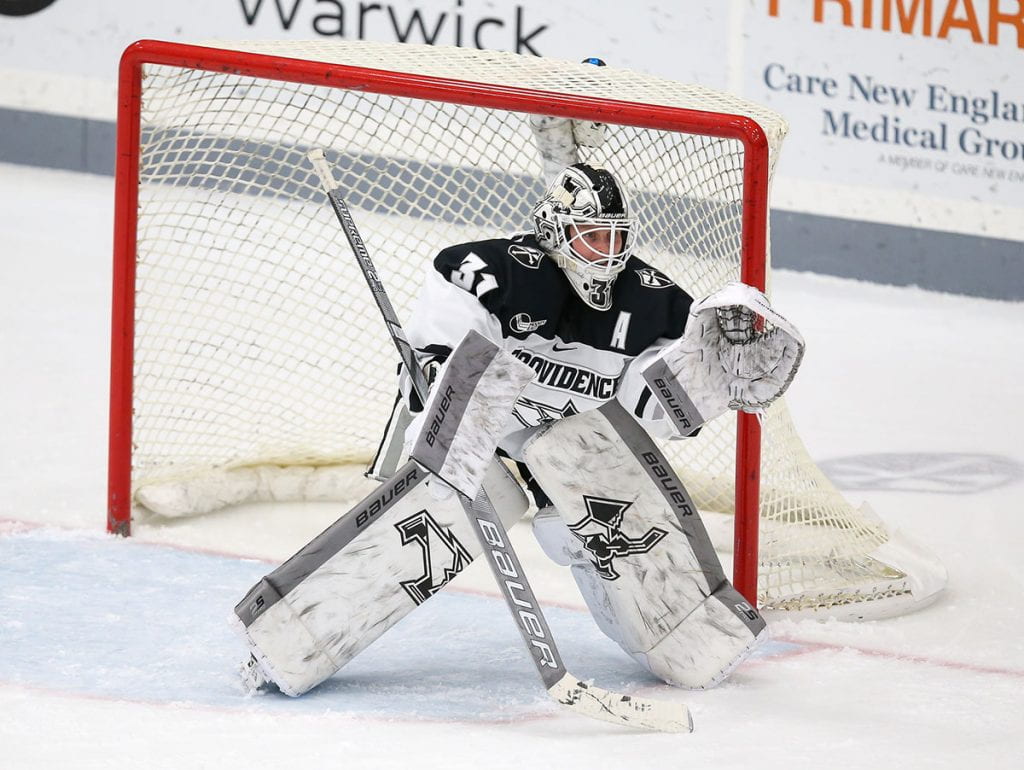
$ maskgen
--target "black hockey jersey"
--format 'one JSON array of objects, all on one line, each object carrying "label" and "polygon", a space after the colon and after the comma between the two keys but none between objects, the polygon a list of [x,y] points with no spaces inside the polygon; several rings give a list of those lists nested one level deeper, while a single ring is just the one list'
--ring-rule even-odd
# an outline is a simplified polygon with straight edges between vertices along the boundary
[{"label": "black hockey jersey", "polygon": [[501,445],[515,457],[513,433],[533,433],[525,429],[600,406],[614,397],[654,435],[676,437],[640,374],[662,350],[682,335],[692,298],[659,271],[632,256],[614,283],[612,308],[601,312],[582,302],[557,264],[543,253],[532,233],[448,247],[438,254],[422,288],[406,331],[413,345],[422,354],[444,359],[471,327],[533,368],[538,374],[517,401],[507,429],[511,445]]}]

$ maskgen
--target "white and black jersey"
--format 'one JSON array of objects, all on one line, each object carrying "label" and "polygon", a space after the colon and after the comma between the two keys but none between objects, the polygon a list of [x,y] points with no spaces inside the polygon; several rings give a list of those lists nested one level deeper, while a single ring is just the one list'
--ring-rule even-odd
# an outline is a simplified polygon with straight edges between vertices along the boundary
[{"label": "white and black jersey", "polygon": [[612,287],[612,307],[602,311],[591,308],[580,299],[557,264],[542,251],[531,233],[452,246],[436,255],[406,329],[410,340],[422,357],[446,358],[472,328],[532,367],[538,374],[516,403],[502,448],[515,457],[517,446],[537,425],[595,408],[615,397],[652,434],[669,438],[675,435],[639,373],[666,347],[682,335],[692,298],[662,273],[632,256]]}]

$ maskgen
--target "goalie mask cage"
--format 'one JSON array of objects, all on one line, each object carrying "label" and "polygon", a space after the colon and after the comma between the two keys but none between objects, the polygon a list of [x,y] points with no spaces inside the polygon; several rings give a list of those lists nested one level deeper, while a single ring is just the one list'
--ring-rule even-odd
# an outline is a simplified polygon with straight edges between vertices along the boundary
[{"label": "goalie mask cage", "polygon": [[[194,513],[253,498],[358,499],[370,489],[360,473],[377,446],[395,394],[395,356],[383,323],[304,154],[310,147],[324,146],[394,305],[403,319],[432,256],[445,245],[528,230],[532,205],[543,192],[542,162],[527,121],[529,112],[607,123],[603,145],[580,149],[580,158],[616,170],[635,199],[640,221],[636,252],[698,298],[735,279],[766,288],[769,176],[786,127],[779,115],[733,96],[628,71],[490,51],[362,42],[252,42],[194,46],[142,40],[126,49],[121,63],[117,150],[108,530],[128,535],[133,510],[145,505],[163,514]],[[812,463],[780,401],[769,410],[762,426],[747,414],[716,419],[695,438],[663,445],[701,510],[735,514],[734,583],[766,610],[826,611],[850,618],[896,614],[928,600],[941,586],[941,569],[898,539],[870,512],[852,508]]]}]

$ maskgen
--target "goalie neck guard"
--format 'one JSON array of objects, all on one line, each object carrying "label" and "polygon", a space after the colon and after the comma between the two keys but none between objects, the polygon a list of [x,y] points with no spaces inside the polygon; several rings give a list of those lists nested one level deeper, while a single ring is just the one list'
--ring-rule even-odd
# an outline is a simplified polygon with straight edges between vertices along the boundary
[{"label": "goalie neck guard", "polygon": [[534,228],[538,241],[563,270],[574,289],[587,305],[599,311],[611,308],[611,294],[615,279],[624,268],[631,254],[636,226],[624,188],[609,170],[578,162],[560,172],[533,210]]}]

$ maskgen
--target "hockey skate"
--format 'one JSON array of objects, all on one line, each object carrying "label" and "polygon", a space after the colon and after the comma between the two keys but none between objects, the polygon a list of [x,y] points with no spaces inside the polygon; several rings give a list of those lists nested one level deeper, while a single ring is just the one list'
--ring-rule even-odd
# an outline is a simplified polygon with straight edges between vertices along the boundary
[{"label": "hockey skate", "polygon": [[243,687],[247,694],[253,694],[270,689],[273,683],[266,675],[255,654],[250,653],[248,659],[239,665],[239,674]]}]

